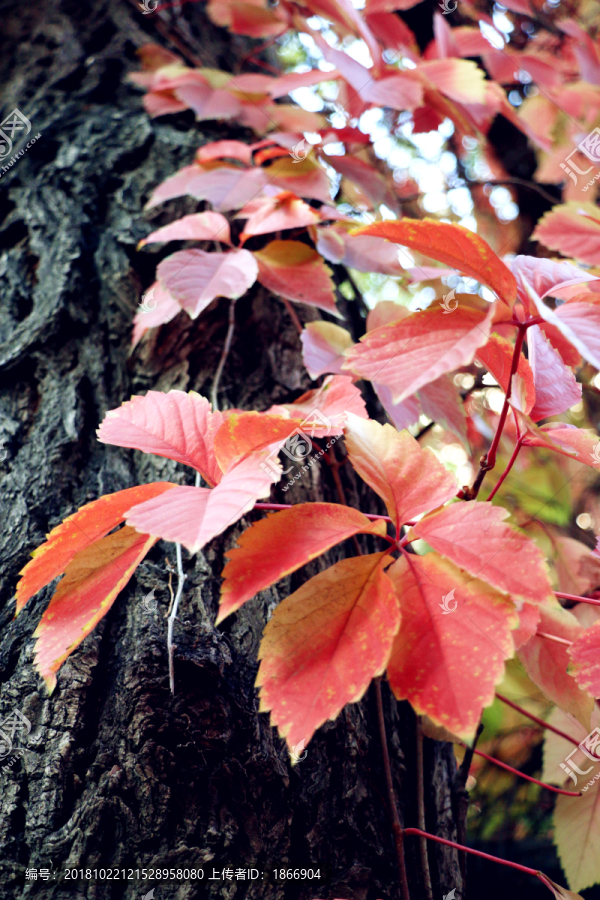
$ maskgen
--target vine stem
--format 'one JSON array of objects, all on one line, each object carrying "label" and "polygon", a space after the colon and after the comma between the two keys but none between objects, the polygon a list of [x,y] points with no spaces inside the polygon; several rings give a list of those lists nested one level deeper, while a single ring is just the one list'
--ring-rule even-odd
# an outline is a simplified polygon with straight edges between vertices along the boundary
[{"label": "vine stem", "polygon": [[555,596],[559,598],[585,603],[592,605],[600,606],[600,600],[576,595],[569,594],[561,592],[554,592]]},{"label": "vine stem", "polygon": [[[417,774],[417,801],[418,823],[420,828],[425,830],[426,826],[425,815],[424,790],[423,734],[421,717],[417,715],[416,724],[416,752]],[[427,844],[426,840],[423,836],[420,840],[420,847],[421,865],[424,882],[425,892],[427,900],[433,900],[433,893],[428,858]]]},{"label": "vine stem", "polygon": [[384,770],[388,796],[388,802],[392,824],[399,872],[402,900],[410,900],[404,854],[403,830],[399,819],[390,763],[381,690],[381,676],[373,680],[376,699],[378,720]]},{"label": "vine stem", "polygon": [[231,347],[235,325],[235,300],[231,299],[229,307],[228,322],[228,328],[222,352],[212,385],[210,398],[213,411],[218,411],[218,389],[221,376]]},{"label": "vine stem", "polygon": [[506,393],[497,428],[489,450],[485,455],[481,457],[479,470],[472,487],[459,493],[462,498],[469,500],[476,499],[486,473],[495,467],[497,450],[507,417],[509,406],[509,402],[512,392],[512,380],[517,371],[524,339],[527,329],[532,322],[526,323],[518,323],[518,328]]},{"label": "vine stem", "polygon": [[474,753],[484,758],[493,764],[498,766],[524,779],[541,786],[553,792],[569,796],[582,796],[581,792],[574,792],[561,789],[534,778],[503,762],[475,748]]},{"label": "vine stem", "polygon": [[425,837],[425,838],[463,851],[514,869],[539,878],[545,886],[549,887],[548,880],[544,874],[536,870],[508,860],[502,859],[455,842],[428,833],[417,828],[408,828],[404,830],[404,835],[415,835]]},{"label": "vine stem", "polygon": [[490,502],[493,498],[510,472],[516,460],[521,448],[523,445],[523,439],[519,438],[508,463],[504,471],[501,475],[497,483],[488,497],[486,502]]},{"label": "vine stem", "polygon": [[574,738],[557,728],[551,725],[542,719],[530,713],[506,697],[496,692],[496,697],[504,703],[519,712],[523,715],[535,722],[543,728],[551,731],[577,746],[578,746],[580,742]]},{"label": "vine stem", "polygon": [[173,696],[175,692],[174,663],[173,629],[175,620],[177,617],[178,606],[183,591],[184,583],[187,577],[183,571],[181,544],[176,543],[176,551],[178,578],[178,583],[177,590],[170,615],[168,621],[168,634],[167,643],[168,649],[169,669],[170,691]]}]

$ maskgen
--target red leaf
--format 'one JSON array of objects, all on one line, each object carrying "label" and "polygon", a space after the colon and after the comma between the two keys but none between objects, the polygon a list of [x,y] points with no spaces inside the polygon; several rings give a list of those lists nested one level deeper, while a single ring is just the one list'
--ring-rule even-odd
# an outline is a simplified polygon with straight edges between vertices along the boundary
[{"label": "red leaf", "polygon": [[413,527],[413,531],[429,545],[475,577],[487,582],[500,591],[536,603],[553,598],[544,556],[533,540],[503,521],[510,516],[508,510],[487,503],[468,501],[453,504],[422,519]]},{"label": "red leaf", "polygon": [[383,237],[398,244],[416,250],[424,255],[451,266],[481,282],[497,293],[504,302],[511,306],[516,298],[516,282],[514,276],[483,239],[476,234],[459,225],[440,222],[431,219],[415,220],[406,218],[401,220],[380,222],[358,229],[354,234],[367,234]]},{"label": "red leaf", "polygon": [[[223,583],[217,624],[258,593],[322,554],[338,543],[358,533],[386,535],[386,527],[383,521],[372,522],[358,510],[330,503],[300,504],[255,523],[237,539],[238,547],[227,552],[228,561],[222,573]],[[277,553],[268,552],[276,547]]]},{"label": "red leaf", "polygon": [[258,273],[258,267],[256,261],[250,252],[245,250],[233,250],[225,253],[201,251],[193,249],[176,252],[162,261],[156,269],[159,279],[192,318],[196,318],[215,298],[220,296],[236,299],[242,296],[256,280]]},{"label": "red leaf", "polygon": [[329,719],[334,719],[346,704],[360,701],[372,678],[383,672],[399,622],[398,604],[392,586],[383,569],[390,557],[382,553],[343,560],[311,579],[278,606],[265,629],[259,652],[260,666],[256,683],[260,688],[260,712],[271,711],[271,720],[292,749],[302,740],[306,746],[316,729]]},{"label": "red leaf", "polygon": [[64,577],[58,586],[34,633],[38,639],[35,646],[35,666],[46,682],[50,694],[56,685],[56,673],[62,664],[108,612],[120,592],[129,581],[135,570],[157,540],[126,526],[120,530],[103,538],[79,552],[67,566]]},{"label": "red leaf", "polygon": [[590,265],[600,265],[600,211],[595,204],[576,201],[570,201],[564,204],[556,206],[539,220],[531,239],[541,241],[546,247],[560,252],[564,255],[576,258]]},{"label": "red leaf", "polygon": [[442,504],[455,495],[457,488],[456,479],[437,459],[431,450],[421,448],[417,441],[407,432],[398,432],[390,425],[381,425],[374,421],[349,416],[346,431],[346,446],[353,466],[358,473],[384,501],[392,519],[397,526],[424,512]]},{"label": "red leaf", "polygon": [[[463,740],[471,740],[476,732],[482,712],[494,700],[494,687],[503,677],[505,661],[515,653],[511,631],[519,622],[512,602],[485,583],[473,578],[434,552],[422,557],[402,557],[388,571],[400,603],[402,623],[393,645],[387,673],[391,688],[398,699],[408,699],[417,714],[427,715],[435,724],[444,727]],[[444,614],[444,603],[453,612]]]},{"label": "red leaf", "polygon": [[[530,679],[542,690],[546,697],[566,712],[576,717],[586,729],[589,729],[591,712],[594,706],[594,700],[579,688],[574,678],[567,674],[567,668],[570,662],[569,649],[566,645],[536,635],[519,649],[519,657]],[[574,642],[584,631],[572,614],[561,608],[552,608],[540,606],[541,617],[538,631]]]},{"label": "red leaf", "polygon": [[196,159],[200,163],[226,158],[238,160],[249,166],[252,161],[252,153],[254,145],[234,140],[221,140],[214,142],[210,142],[200,147],[196,153]]},{"label": "red leaf", "polygon": [[[325,203],[331,202],[330,180],[325,170],[311,157],[298,161],[294,160],[287,154],[285,157],[277,160],[265,170],[272,184],[303,197],[319,200]],[[296,140],[290,149],[298,145]]]},{"label": "red leaf", "polygon": [[571,369],[564,364],[559,354],[552,346],[538,326],[531,326],[527,332],[527,341],[529,353],[529,360],[533,373],[535,389],[535,403],[530,413],[532,420],[536,422],[546,417],[559,414],[569,409],[581,400],[582,386],[578,384]]},{"label": "red leaf", "polygon": [[186,216],[159,229],[140,241],[138,248],[152,242],[166,242],[176,240],[216,240],[224,243],[231,244],[229,223],[221,213],[209,211]]},{"label": "red leaf", "polygon": [[[505,393],[507,392],[514,351],[514,346],[506,339],[496,334],[492,334],[486,345],[477,351],[476,358],[485,365]],[[527,400],[526,406],[523,412],[528,413],[535,401],[536,397],[533,376],[529,363],[521,353],[518,365],[517,373],[522,379],[525,387]]]},{"label": "red leaf", "polygon": [[261,251],[254,251],[254,256],[258,263],[258,280],[269,290],[290,300],[321,308],[340,318],[341,316],[336,307],[334,285],[331,275],[331,270],[324,262],[320,254],[304,243],[290,240],[275,240],[266,245]]},{"label": "red leaf", "polygon": [[16,613],[18,614],[30,598],[53,579],[62,574],[77,554],[98,541],[124,520],[126,511],[134,504],[162,494],[176,486],[167,482],[158,482],[127,489],[106,495],[97,500],[85,505],[53,529],[47,536],[47,541],[32,552],[33,559],[19,572],[22,576],[16,588]]},{"label": "red leaf", "polygon": [[215,437],[224,419],[220,412],[211,412],[210,402],[194,392],[187,393],[177,390],[165,392],[150,391],[144,396],[135,396],[117,409],[108,412],[97,433],[100,441],[118,446],[132,448],[166,457],[195,468],[208,483],[213,485],[219,482],[222,476],[213,448]]},{"label": "red leaf", "polygon": [[172,489],[172,498],[158,498],[132,507],[127,514],[127,524],[142,532],[183,544],[191,553],[195,553],[216,536],[240,519],[246,512],[252,509],[257,499],[267,497],[274,482],[274,465],[261,467],[266,454],[255,453],[230,466],[217,486],[213,489],[179,486]]},{"label": "red leaf", "polygon": [[411,315],[398,322],[377,328],[361,338],[361,342],[347,351],[344,368],[359,376],[391,387],[393,403],[400,402],[440,376],[472,362],[477,349],[488,342],[494,307],[480,300],[480,309],[473,305],[473,298],[462,296],[459,300],[459,306],[449,316],[437,305]]}]

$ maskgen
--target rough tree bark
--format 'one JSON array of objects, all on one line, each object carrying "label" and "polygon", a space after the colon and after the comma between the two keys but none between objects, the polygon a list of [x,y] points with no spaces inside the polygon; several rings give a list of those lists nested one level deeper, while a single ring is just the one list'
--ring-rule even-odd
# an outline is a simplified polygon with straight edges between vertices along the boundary
[{"label": "rough tree bark", "polygon": [[[146,16],[123,0],[77,3],[66,0],[34,0],[3,13],[2,79],[5,85],[3,117],[17,106],[43,136],[0,179],[0,269],[4,284],[0,316],[0,412],[2,521],[1,547],[0,718],[18,708],[33,723],[20,760],[0,775],[0,898],[140,898],[141,883],[25,882],[25,868],[191,867],[320,868],[330,882],[273,884],[266,880],[160,884],[155,898],[238,897],[267,900],[317,897],[398,898],[397,874],[372,691],[315,735],[305,760],[292,769],[284,745],[258,709],[254,680],[259,637],[271,609],[305,577],[301,573],[259,596],[217,630],[213,626],[224,553],[244,526],[244,521],[191,560],[183,551],[187,580],[176,626],[175,698],[169,693],[165,613],[169,603],[167,559],[174,563],[174,545],[159,543],[104,620],[60,670],[57,688],[50,699],[33,667],[32,634],[52,591],[47,587],[13,620],[16,575],[45,534],[68,514],[102,494],[161,478],[189,484],[194,477],[170,461],[101,445],[94,433],[106,410],[147,389],[193,389],[208,395],[226,330],[227,301],[217,302],[194,324],[183,314],[129,353],[131,319],[142,289],[150,285],[159,255],[135,252],[136,242],[149,231],[142,209],[152,188],[191,158],[198,144],[220,137],[245,135],[216,124],[195,126],[191,114],[150,121],[124,75],[137,66],[135,48],[152,39],[176,49],[157,29],[179,20],[179,32],[194,40],[203,63],[231,70],[245,43],[207,24],[199,5],[188,5],[176,17]],[[282,304],[258,286],[237,304],[235,342],[225,368],[220,396],[224,405],[259,409],[296,396],[310,385],[302,367],[297,336]],[[415,719],[408,705],[397,703],[382,685],[394,776],[403,823],[416,825]],[[456,837],[452,747],[425,739],[427,827],[444,837]],[[457,899],[464,896],[457,854],[436,844],[428,850],[435,897],[455,887]],[[294,489],[292,499],[337,499],[330,471],[315,468]],[[424,897],[418,844],[410,837],[405,846],[413,900]],[[349,503],[375,512],[374,499],[341,467]],[[185,202],[151,216],[159,224],[195,205]],[[352,550],[351,544],[310,567],[311,574]],[[149,614],[140,601],[155,586],[158,608]]]}]

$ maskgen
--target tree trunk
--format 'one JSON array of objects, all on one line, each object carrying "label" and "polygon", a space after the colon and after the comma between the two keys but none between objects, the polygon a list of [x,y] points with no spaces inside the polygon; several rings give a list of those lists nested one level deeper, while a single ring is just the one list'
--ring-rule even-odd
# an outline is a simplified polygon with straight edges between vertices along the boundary
[{"label": "tree trunk", "polygon": [[[84,503],[123,488],[160,479],[193,484],[193,475],[170,461],[98,444],[94,431],[107,410],[146,390],[193,389],[208,397],[227,328],[228,302],[218,300],[194,323],[183,312],[171,324],[147,335],[132,355],[129,350],[132,316],[143,290],[152,282],[159,254],[134,250],[149,228],[142,210],[152,188],[191,159],[199,143],[246,134],[216,123],[195,125],[191,113],[151,121],[142,108],[140,94],[124,77],[138,66],[134,50],[150,39],[171,47],[164,30],[178,31],[205,65],[230,69],[247,44],[208,23],[198,3],[176,13],[143,15],[136,2],[71,3],[66,0],[33,0],[3,13],[4,117],[17,107],[42,137],[0,177],[3,296],[0,317],[0,469],[4,525],[0,558],[2,599],[0,717],[18,709],[33,724],[16,759],[0,768],[0,898],[140,898],[156,884],[156,898],[251,898],[257,900],[342,897],[366,900],[400,897],[373,691],[315,734],[303,761],[292,769],[285,746],[258,707],[254,683],[261,630],[277,602],[306,579],[301,571],[253,600],[216,630],[214,624],[224,554],[257,511],[191,559],[184,550],[186,581],[175,632],[175,697],[169,692],[166,623],[174,545],[159,542],[103,621],[63,666],[51,698],[33,666],[33,632],[51,596],[51,586],[40,592],[14,621],[14,588],[18,573],[49,530]],[[283,304],[257,285],[236,306],[236,334],[221,382],[221,405],[260,409],[292,399],[311,385],[302,367],[299,340]],[[407,704],[395,702],[384,682],[383,697],[394,780],[403,825],[417,825],[415,717]],[[452,747],[425,739],[425,797],[428,829],[444,837],[457,838]],[[110,869],[205,869],[205,880],[114,881],[26,880],[25,869]],[[450,848],[429,844],[429,858],[435,898],[455,887],[457,900],[464,897],[458,858]],[[315,467],[278,501],[339,500],[330,470]],[[405,839],[412,900],[426,898],[417,839]],[[341,477],[349,504],[379,512],[372,495],[342,466]],[[274,869],[320,869],[321,880],[274,883]],[[196,205],[189,200],[151,214],[154,225]],[[353,549],[349,543],[306,568],[312,575]],[[214,870],[234,869],[234,879],[207,880]],[[258,869],[259,878],[241,881],[235,869]],[[155,587],[157,610],[141,600]]]}]

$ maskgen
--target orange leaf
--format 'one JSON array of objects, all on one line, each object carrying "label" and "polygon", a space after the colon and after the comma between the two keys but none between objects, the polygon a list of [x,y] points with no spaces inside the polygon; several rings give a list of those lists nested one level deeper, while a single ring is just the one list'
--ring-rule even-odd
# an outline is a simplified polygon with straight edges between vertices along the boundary
[{"label": "orange leaf", "polygon": [[402,624],[394,642],[387,672],[391,688],[398,699],[408,699],[417,713],[426,715],[437,725],[444,727],[464,740],[472,739],[477,729],[483,708],[491,704],[494,698],[494,687],[503,677],[505,661],[515,653],[511,630],[518,625],[518,617],[511,601],[483,582],[473,578],[433,551],[422,557],[405,557],[396,561],[388,571],[400,602]]},{"label": "orange leaf", "polygon": [[126,512],[134,505],[153,498],[176,486],[167,482],[158,482],[150,484],[138,486],[103,496],[99,499],[85,505],[53,529],[47,536],[48,540],[32,553],[33,559],[19,572],[22,576],[16,588],[16,609],[17,615],[28,600],[43,587],[62,573],[78,553],[98,541],[124,520]]},{"label": "orange leaf", "polygon": [[286,418],[282,416],[252,411],[250,412],[234,412],[229,415],[217,433],[214,444],[214,451],[221,469],[225,472],[234,460],[238,460],[253,451],[263,449],[273,444],[284,441],[305,423],[299,418]]},{"label": "orange leaf", "polygon": [[397,526],[432,508],[439,506],[455,495],[457,488],[455,476],[447,471],[431,450],[421,448],[418,442],[406,431],[398,432],[389,424],[382,425],[372,420],[365,420],[350,414],[346,430],[346,444],[351,462],[358,473],[384,501],[393,520]]},{"label": "orange leaf", "polygon": [[418,251],[427,256],[454,267],[489,287],[506,303],[511,307],[516,298],[517,288],[515,277],[484,240],[476,234],[459,225],[441,222],[426,218],[422,220],[406,219],[380,222],[358,229],[354,234],[368,234],[384,237],[391,241]]},{"label": "orange leaf", "polygon": [[259,652],[260,666],[256,682],[260,689],[260,712],[271,711],[271,722],[292,749],[301,741],[306,745],[314,733],[326,720],[335,718],[346,704],[360,700],[372,679],[384,671],[394,636],[399,626],[398,604],[391,584],[383,569],[389,558],[384,552],[372,555],[345,559],[311,579],[279,605],[265,629]]},{"label": "orange leaf", "polygon": [[35,646],[35,665],[45,680],[50,694],[56,685],[56,673],[62,664],[107,613],[119,593],[128,582],[137,567],[158,539],[138,532],[125,525],[121,530],[107,536],[77,553],[66,568],[64,577],[58,586],[34,634],[38,639]]},{"label": "orange leaf", "polygon": [[331,270],[316,251],[302,242],[289,240],[276,240],[271,242],[260,251],[254,251],[254,256],[258,263],[258,281],[269,290],[290,300],[321,308],[340,318],[341,315],[336,308],[334,286],[331,276]]},{"label": "orange leaf", "polygon": [[238,547],[227,552],[228,561],[222,573],[224,579],[217,624],[258,593],[299,568],[340,542],[358,533],[387,534],[383,520],[372,522],[358,510],[330,503],[317,503],[298,504],[287,510],[269,515],[249,528],[237,539]]}]

